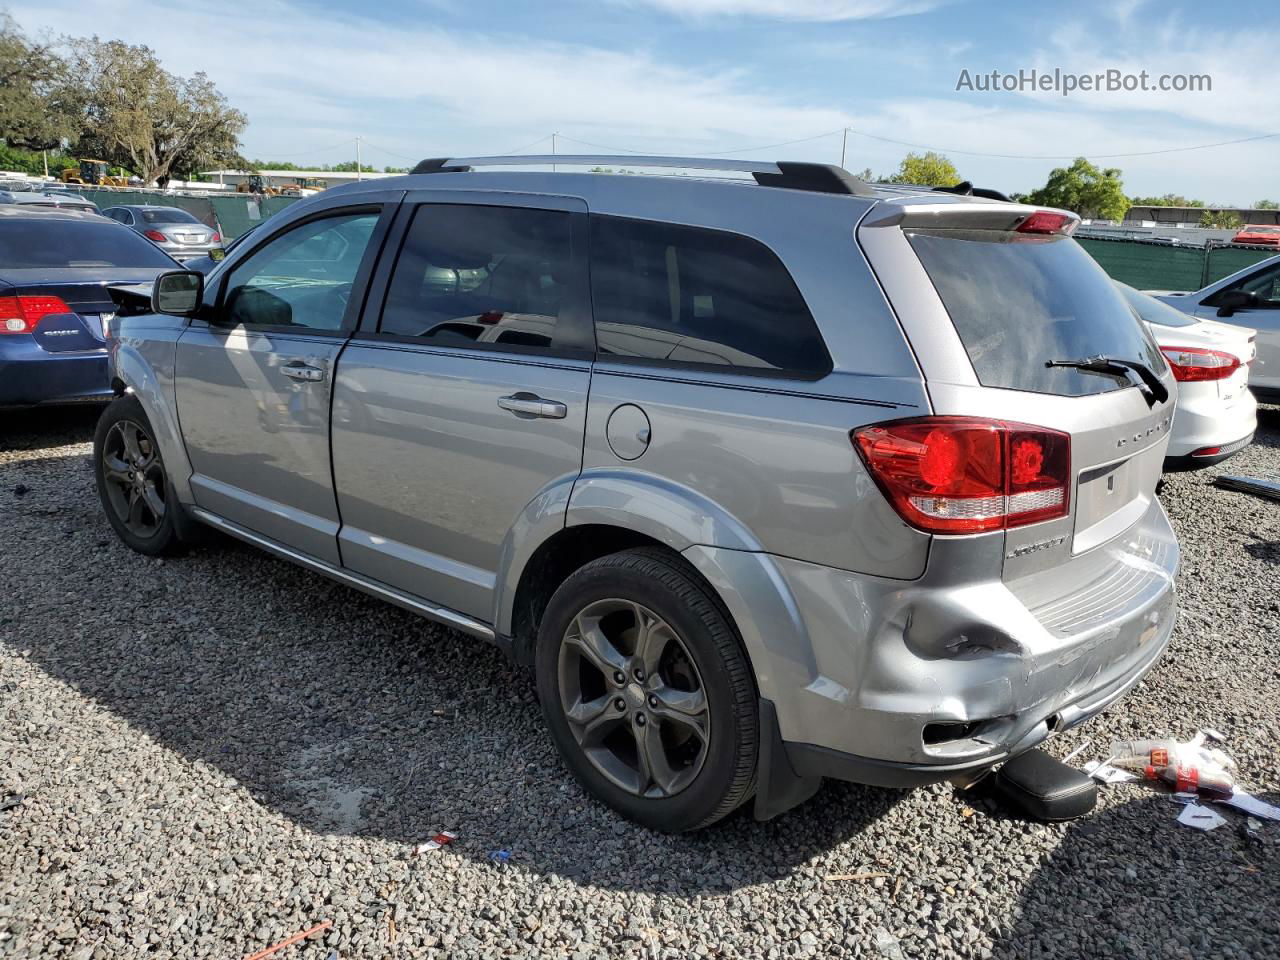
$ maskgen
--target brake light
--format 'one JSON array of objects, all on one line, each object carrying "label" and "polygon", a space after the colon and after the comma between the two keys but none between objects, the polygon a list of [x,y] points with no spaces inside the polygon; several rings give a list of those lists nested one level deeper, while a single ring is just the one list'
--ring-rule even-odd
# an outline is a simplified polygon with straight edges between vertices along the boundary
[{"label": "brake light", "polygon": [[17,334],[34,332],[42,318],[49,315],[69,314],[74,312],[61,298],[54,296],[10,296],[0,298],[0,334]]},{"label": "brake light", "polygon": [[209,242],[212,243],[219,243],[221,240],[220,234],[218,232],[214,232]]},{"label": "brake light", "polygon": [[168,238],[158,230],[151,229],[144,231],[143,235],[154,242],[165,242]]},{"label": "brake light", "polygon": [[1160,348],[1174,373],[1175,379],[1182,382],[1214,381],[1228,378],[1241,367],[1241,360],[1232,354],[1222,351],[1199,347],[1181,347],[1168,346]]},{"label": "brake light", "polygon": [[1015,228],[1017,232],[1037,234],[1071,234],[1078,222],[1075,218],[1065,214],[1048,211],[1034,211]]},{"label": "brake light", "polygon": [[942,416],[895,421],[859,428],[850,434],[855,446],[878,486],[906,523],[931,533],[971,533],[1011,528],[1066,516],[1069,507],[1070,437],[1063,433],[1032,426],[990,419]]}]

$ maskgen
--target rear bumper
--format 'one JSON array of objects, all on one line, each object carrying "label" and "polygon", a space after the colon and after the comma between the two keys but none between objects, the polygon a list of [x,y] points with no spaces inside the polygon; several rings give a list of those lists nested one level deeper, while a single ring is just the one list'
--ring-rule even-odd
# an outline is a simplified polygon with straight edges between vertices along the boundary
[{"label": "rear bumper", "polygon": [[0,337],[0,407],[9,407],[86,402],[108,402],[112,397],[108,355],[105,349],[85,352],[51,353],[44,350],[28,336],[16,335],[8,343]]},{"label": "rear bumper", "polygon": [[159,243],[155,245],[176,260],[183,261],[207,256],[211,250],[216,248],[219,244],[184,244]]},{"label": "rear bumper", "polygon": [[[1166,466],[1205,466],[1223,459],[1246,446],[1256,429],[1257,419],[1257,402],[1250,390],[1242,388],[1238,396],[1225,403],[1218,395],[1218,383],[1184,384],[1180,391],[1166,457]],[[1214,447],[1223,448],[1222,454],[1215,459],[1192,457],[1195,452]]]},{"label": "rear bumper", "polygon": [[829,777],[887,786],[906,786],[976,775],[1097,714],[1130,690],[1155,664],[1166,647],[1175,622],[1174,578],[1179,560],[1177,544],[1162,507],[1155,500],[1144,516],[1122,536],[1061,566],[1011,582],[973,577],[989,556],[961,563],[961,551],[1003,550],[1003,536],[967,541],[939,537],[934,549],[955,554],[930,558],[930,570],[918,581],[892,582],[781,558],[772,558],[789,588],[808,635],[785,658],[753,663],[777,721],[778,746],[771,759],[800,778]]}]

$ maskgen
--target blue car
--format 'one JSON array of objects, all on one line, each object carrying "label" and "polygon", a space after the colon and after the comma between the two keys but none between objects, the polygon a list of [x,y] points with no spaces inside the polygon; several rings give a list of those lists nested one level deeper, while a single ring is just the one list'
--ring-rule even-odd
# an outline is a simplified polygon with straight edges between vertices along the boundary
[{"label": "blue car", "polygon": [[0,408],[82,402],[105,402],[111,399],[107,343],[109,327],[126,295],[112,290],[115,285],[148,284],[159,274],[179,267],[174,260],[129,228],[94,213],[17,205],[0,205]]}]

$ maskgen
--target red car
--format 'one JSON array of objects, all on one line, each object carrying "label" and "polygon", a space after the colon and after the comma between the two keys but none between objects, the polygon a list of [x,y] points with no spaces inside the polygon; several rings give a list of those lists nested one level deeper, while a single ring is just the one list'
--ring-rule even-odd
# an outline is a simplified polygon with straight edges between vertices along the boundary
[{"label": "red car", "polygon": [[1280,226],[1270,225],[1245,225],[1233,238],[1232,242],[1239,244],[1256,244],[1280,247]]}]

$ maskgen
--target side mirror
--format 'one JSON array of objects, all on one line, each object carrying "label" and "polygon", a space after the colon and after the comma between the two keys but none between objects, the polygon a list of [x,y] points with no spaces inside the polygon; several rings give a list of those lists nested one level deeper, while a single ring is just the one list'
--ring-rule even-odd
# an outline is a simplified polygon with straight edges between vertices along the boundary
[{"label": "side mirror", "polygon": [[154,281],[151,300],[152,312],[184,317],[194,317],[199,310],[201,304],[203,289],[203,275],[194,271],[172,271],[158,275]]},{"label": "side mirror", "polygon": [[1215,299],[1218,307],[1217,316],[1222,317],[1231,317],[1236,310],[1258,307],[1259,300],[1256,294],[1242,290],[1238,289],[1224,292]]}]

